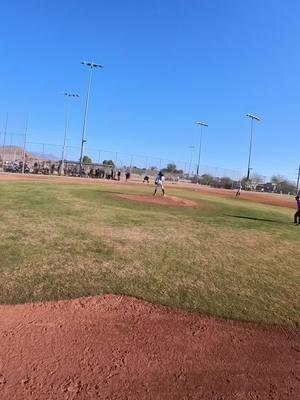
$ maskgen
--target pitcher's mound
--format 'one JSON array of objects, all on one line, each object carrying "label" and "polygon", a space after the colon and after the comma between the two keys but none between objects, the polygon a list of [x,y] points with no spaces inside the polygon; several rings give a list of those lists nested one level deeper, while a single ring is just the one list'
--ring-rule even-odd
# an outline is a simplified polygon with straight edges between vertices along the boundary
[{"label": "pitcher's mound", "polygon": [[123,198],[126,199],[140,202],[144,203],[157,204],[169,205],[178,206],[187,206],[191,207],[197,205],[197,203],[191,200],[180,198],[174,196],[170,196],[166,195],[166,196],[159,195],[155,196],[151,195],[147,195],[127,194],[119,194],[118,196]]},{"label": "pitcher's mound", "polygon": [[210,318],[180,310],[150,304],[143,301],[121,296],[106,296],[66,301],[10,306],[0,306],[0,400],[97,400],[126,400],[148,400],[152,399],[173,400],[193,399],[210,400],[255,400],[294,400],[299,399],[299,334],[296,332]]}]

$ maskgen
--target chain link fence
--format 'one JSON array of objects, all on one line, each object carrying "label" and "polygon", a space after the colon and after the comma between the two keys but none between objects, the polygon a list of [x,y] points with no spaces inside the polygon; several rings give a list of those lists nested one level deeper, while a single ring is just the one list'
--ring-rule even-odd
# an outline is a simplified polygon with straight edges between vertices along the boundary
[{"label": "chain link fence", "polygon": [[[87,145],[84,152],[92,161],[84,167],[84,174],[89,175],[89,170],[109,167],[113,168],[115,176],[119,170],[123,174],[130,173],[131,178],[136,179],[142,179],[146,176],[153,178],[157,175],[158,171],[163,171],[167,180],[174,181],[195,181],[197,166],[190,157],[187,161],[181,160],[168,159],[152,156],[126,153],[94,148]],[[62,145],[37,142],[31,141],[29,137],[25,142],[25,135],[12,132],[0,132],[0,167],[2,171],[20,172],[20,164],[25,163],[27,172],[44,173],[47,171],[57,174],[59,173],[63,150]],[[226,178],[236,182],[241,181],[241,175],[240,171],[210,166],[200,165],[199,176],[210,177],[217,181]],[[64,164],[73,165],[72,169],[77,170],[79,163],[80,147],[78,146],[67,145],[65,148]],[[74,175],[80,175],[80,173],[74,172]],[[65,169],[61,172],[65,173]]]}]

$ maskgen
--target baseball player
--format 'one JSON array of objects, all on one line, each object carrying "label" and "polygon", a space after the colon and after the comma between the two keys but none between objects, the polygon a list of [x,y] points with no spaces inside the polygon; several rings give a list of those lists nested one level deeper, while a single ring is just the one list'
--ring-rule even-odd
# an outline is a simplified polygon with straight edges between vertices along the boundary
[{"label": "baseball player", "polygon": [[294,215],[294,223],[298,225],[299,227],[300,223],[300,198],[298,194],[295,198],[297,205],[297,210],[295,214]]},{"label": "baseball player", "polygon": [[236,197],[239,197],[241,194],[241,188],[242,190],[241,184],[240,184],[237,189],[236,192]]},{"label": "baseball player", "polygon": [[155,190],[153,194],[153,196],[155,196],[158,188],[162,188],[161,189],[164,197],[165,195],[164,182],[165,178],[162,172],[159,172],[155,180]]},{"label": "baseball player", "polygon": [[143,183],[147,182],[148,185],[149,183],[149,176],[146,175],[144,178]]}]

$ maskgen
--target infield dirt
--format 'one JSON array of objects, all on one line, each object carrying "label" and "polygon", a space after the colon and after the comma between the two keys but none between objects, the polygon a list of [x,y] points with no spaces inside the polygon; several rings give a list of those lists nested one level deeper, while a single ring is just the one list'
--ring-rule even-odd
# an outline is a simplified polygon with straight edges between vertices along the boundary
[{"label": "infield dirt", "polygon": [[0,400],[99,399],[196,399],[209,400],[213,399],[234,400],[267,399],[296,400],[300,394],[299,365],[300,348],[299,343],[299,333],[278,328],[273,329],[259,326],[255,324],[225,321],[148,303],[131,298],[118,296],[105,296],[65,301],[9,306],[0,306],[0,336],[1,340],[0,355]]}]

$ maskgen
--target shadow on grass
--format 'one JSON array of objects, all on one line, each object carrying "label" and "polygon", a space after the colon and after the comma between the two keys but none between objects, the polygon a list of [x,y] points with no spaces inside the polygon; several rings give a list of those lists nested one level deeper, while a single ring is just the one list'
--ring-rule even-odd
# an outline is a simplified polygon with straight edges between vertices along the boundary
[{"label": "shadow on grass", "polygon": [[284,224],[284,222],[276,220],[261,218],[255,217],[243,216],[235,215],[225,214],[226,217],[230,217],[235,218],[244,219],[257,221],[268,222],[273,223]]},{"label": "shadow on grass", "polygon": [[117,194],[119,195],[128,194],[128,193],[124,191],[124,192],[117,191],[105,190],[104,189],[100,192],[102,193],[109,194]]}]

